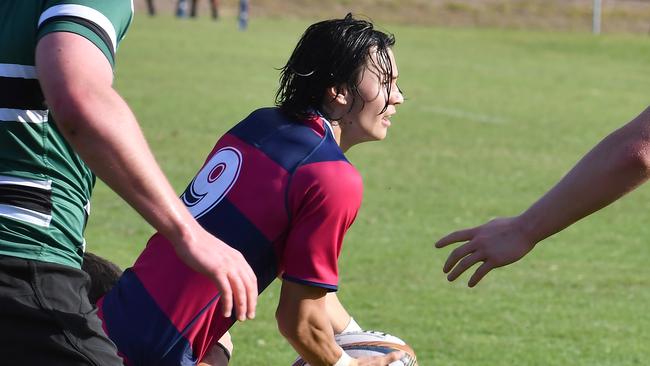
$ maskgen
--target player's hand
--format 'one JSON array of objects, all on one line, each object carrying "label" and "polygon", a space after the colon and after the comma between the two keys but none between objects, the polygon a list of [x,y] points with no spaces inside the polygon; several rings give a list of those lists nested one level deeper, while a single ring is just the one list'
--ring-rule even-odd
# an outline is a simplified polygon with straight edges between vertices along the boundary
[{"label": "player's hand", "polygon": [[229,318],[234,310],[238,320],[254,319],[258,293],[256,276],[242,254],[201,228],[197,223],[197,228],[189,243],[183,243],[186,245],[175,245],[176,251],[179,256],[188,266],[212,279],[221,293],[222,315]]},{"label": "player's hand", "polygon": [[466,242],[451,252],[443,268],[444,273],[448,273],[448,280],[453,281],[468,269],[478,262],[482,262],[468,282],[469,287],[473,287],[492,269],[510,264],[520,259],[533,249],[536,243],[526,237],[516,216],[512,218],[499,218],[477,227],[456,231],[442,238],[434,245],[438,248],[442,248],[456,242]]},{"label": "player's hand", "polygon": [[354,359],[350,362],[349,366],[386,366],[393,362],[397,361],[404,357],[405,353],[401,351],[395,351],[397,352],[392,352],[384,356],[369,357],[365,357]]}]

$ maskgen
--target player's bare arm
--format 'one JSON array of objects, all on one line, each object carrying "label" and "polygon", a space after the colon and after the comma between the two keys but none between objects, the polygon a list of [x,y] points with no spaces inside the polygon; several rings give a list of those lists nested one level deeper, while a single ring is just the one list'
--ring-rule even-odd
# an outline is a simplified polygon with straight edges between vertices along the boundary
[{"label": "player's bare arm", "polygon": [[276,312],[278,327],[281,333],[304,359],[313,365],[334,365],[341,356],[342,349],[334,342],[334,333],[326,311],[325,289],[316,287],[303,285],[288,281],[283,281],[279,303]]},{"label": "player's bare arm", "polygon": [[436,247],[441,248],[459,242],[465,242],[452,251],[442,270],[448,274],[448,278],[451,282],[476,263],[482,262],[469,281],[469,287],[475,286],[490,270],[515,262],[531,251],[538,242],[558,232],[586,216],[608,205],[639,186],[650,178],[650,107],[629,123],[610,134],[581,159],[554,187],[528,209],[517,217],[496,219],[478,227],[457,231],[445,236],[436,243]]},{"label": "player's bare arm", "polygon": [[143,216],[155,228],[172,241],[180,257],[194,269],[207,275],[215,281],[222,294],[224,315],[229,315],[234,308],[239,319],[254,318],[257,295],[257,287],[255,275],[240,253],[209,234],[198,225],[180,201],[160,169],[150,151],[134,116],[127,105],[112,87],[113,76],[110,64],[100,50],[86,39],[73,33],[59,32],[43,36],[36,49],[36,68],[44,95],[63,135],[93,171]]},{"label": "player's bare arm", "polygon": [[[327,311],[326,289],[304,285],[284,280],[282,286],[280,299],[276,313],[278,327],[281,333],[304,359],[311,365],[335,365],[344,356],[341,347],[337,345],[334,339],[334,332]],[[401,352],[395,352],[385,356],[359,359],[352,359],[348,365],[387,365],[403,356]]]},{"label": "player's bare arm", "polygon": [[334,333],[337,334],[354,331],[362,331],[360,327],[347,311],[338,298],[337,294],[334,292],[330,292],[326,294],[326,308]]},{"label": "player's bare arm", "polygon": [[335,334],[342,333],[349,324],[352,319],[351,317],[339,300],[335,292],[330,292],[326,294],[326,310],[332,327]]}]

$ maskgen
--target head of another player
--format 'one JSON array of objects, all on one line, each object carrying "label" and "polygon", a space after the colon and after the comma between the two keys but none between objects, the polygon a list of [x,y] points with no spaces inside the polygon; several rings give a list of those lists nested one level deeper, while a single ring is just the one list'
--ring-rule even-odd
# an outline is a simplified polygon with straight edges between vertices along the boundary
[{"label": "head of another player", "polygon": [[396,111],[396,106],[402,103],[404,99],[397,85],[398,70],[392,48],[396,42],[393,35],[376,30],[370,21],[356,19],[349,13],[345,18],[322,21],[311,25],[302,36],[285,66],[281,69],[280,86],[276,94],[276,103],[286,114],[300,119],[305,118],[314,111],[318,111],[335,125],[341,147],[344,151],[357,143],[384,139],[391,123],[390,118]]},{"label": "head of another player", "polygon": [[89,252],[85,252],[83,257],[82,270],[86,272],[90,277],[91,281],[91,286],[88,292],[88,296],[91,303],[94,304],[112,288],[119,279],[123,271],[115,264],[103,258]]}]

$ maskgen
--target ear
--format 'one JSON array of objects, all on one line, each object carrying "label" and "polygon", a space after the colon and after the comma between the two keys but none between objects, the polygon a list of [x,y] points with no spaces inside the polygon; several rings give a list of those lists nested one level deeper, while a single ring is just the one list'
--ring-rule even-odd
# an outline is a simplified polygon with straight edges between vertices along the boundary
[{"label": "ear", "polygon": [[326,93],[327,95],[327,99],[334,103],[341,105],[347,105],[349,102],[348,97],[350,93],[347,87],[344,83],[343,85],[333,86],[327,89]]}]

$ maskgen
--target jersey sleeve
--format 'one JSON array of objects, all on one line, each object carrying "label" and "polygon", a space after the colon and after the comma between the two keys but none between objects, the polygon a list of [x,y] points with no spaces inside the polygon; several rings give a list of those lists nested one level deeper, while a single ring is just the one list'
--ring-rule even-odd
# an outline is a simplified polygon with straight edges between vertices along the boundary
[{"label": "jersey sleeve", "polygon": [[104,54],[113,67],[115,61],[115,56],[120,42],[124,37],[133,17],[133,5],[132,0],[105,0],[101,1],[91,0],[48,0],[38,20],[38,40],[49,33],[58,32],[70,32],[83,36],[97,46]]},{"label": "jersey sleeve", "polygon": [[288,196],[288,203],[291,214],[291,228],[287,236],[286,245],[282,257],[283,279],[303,284],[325,288],[329,291],[336,291],[338,287],[338,259],[341,249],[344,235],[353,222],[360,206],[362,195],[362,180],[356,169],[346,161],[317,162],[301,167],[294,173]]}]

